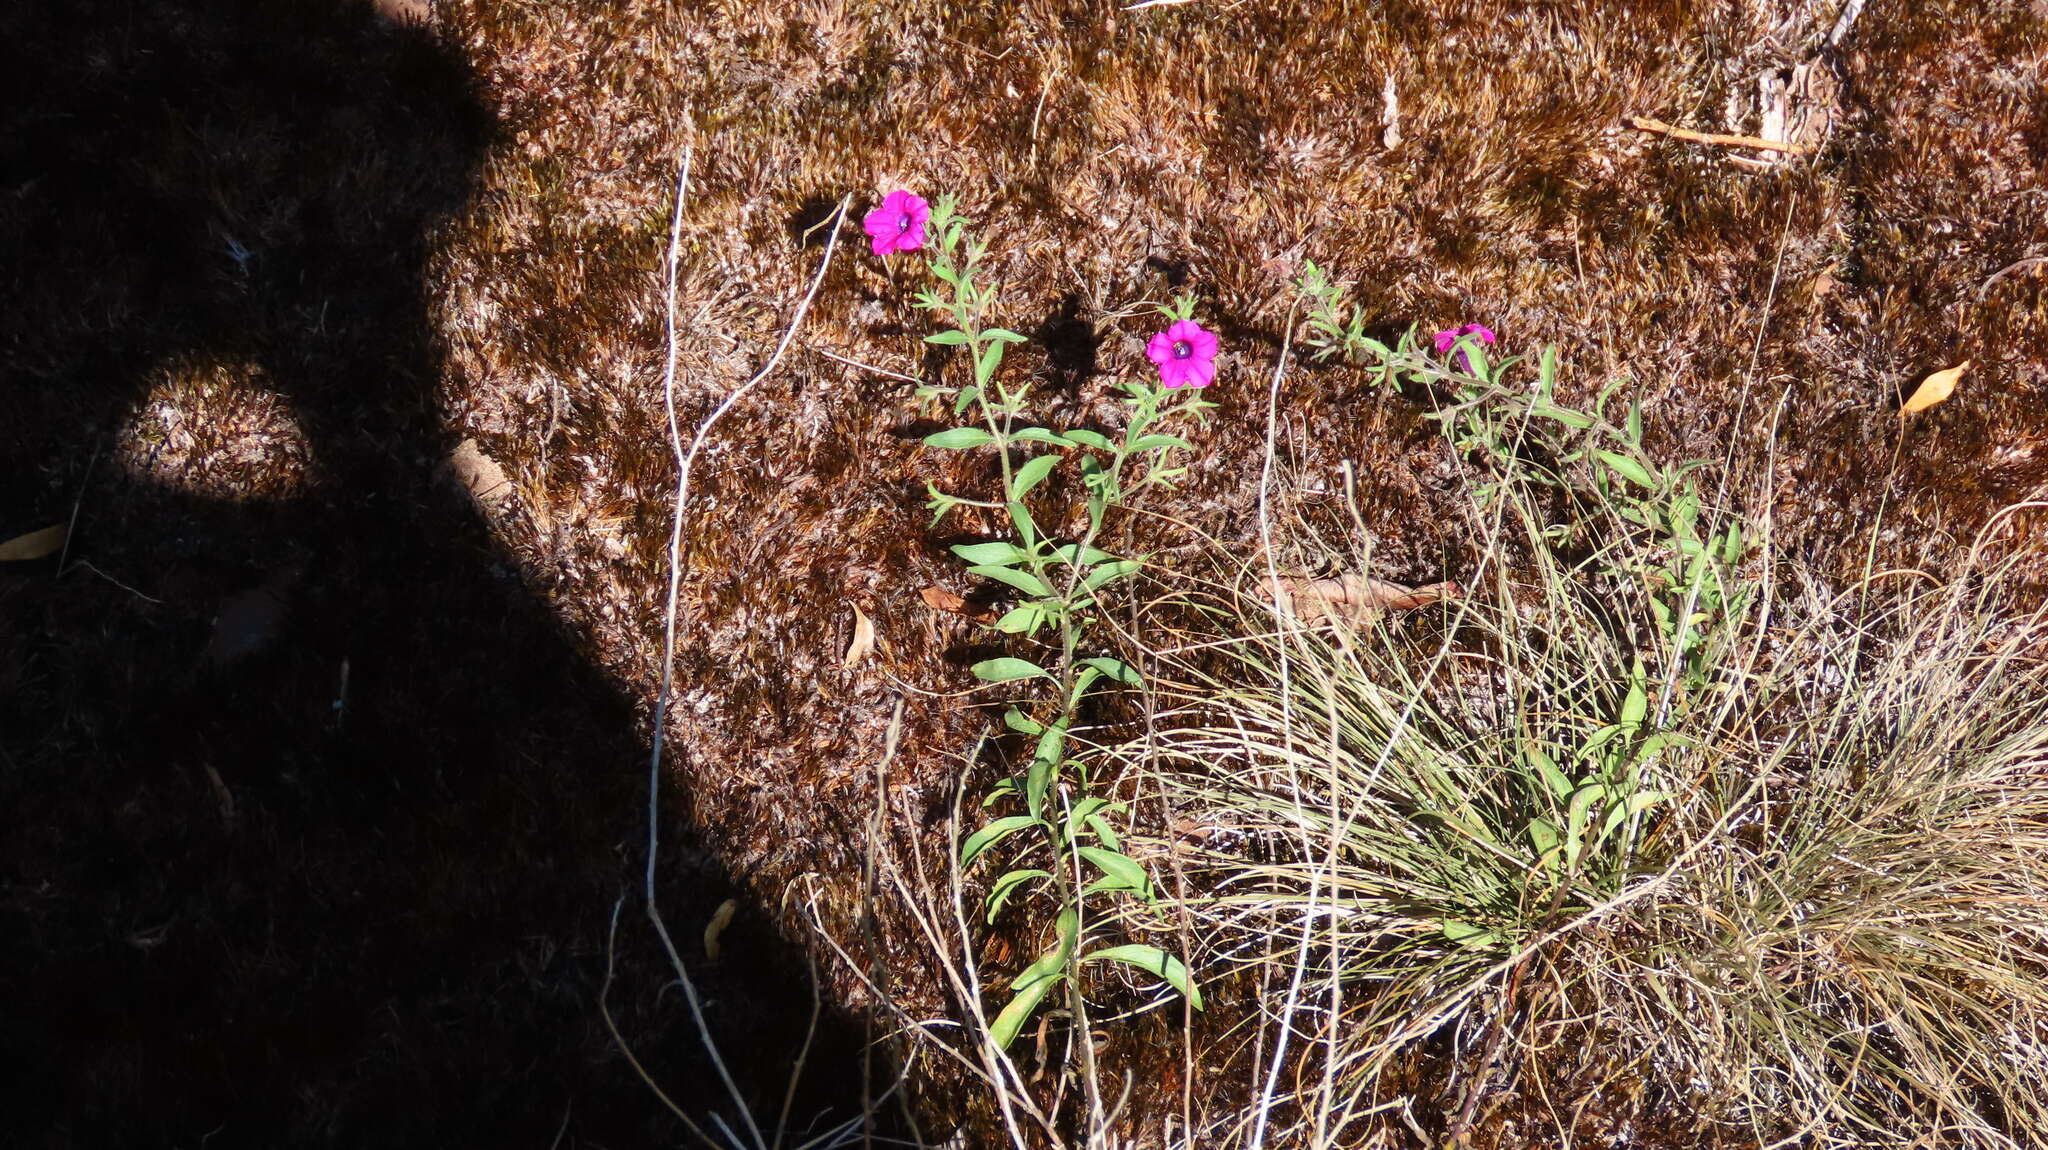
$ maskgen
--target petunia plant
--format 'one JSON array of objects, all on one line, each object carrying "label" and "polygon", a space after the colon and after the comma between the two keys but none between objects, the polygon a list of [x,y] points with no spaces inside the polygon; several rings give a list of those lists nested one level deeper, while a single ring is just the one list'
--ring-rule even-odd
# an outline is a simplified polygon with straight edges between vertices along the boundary
[{"label": "petunia plant", "polygon": [[[1621,697],[1588,705],[1609,719],[1565,760],[1595,767],[1575,780],[1540,750],[1530,751],[1530,783],[1560,813],[1531,821],[1528,835],[1546,870],[1575,867],[1587,850],[1606,847],[1612,858],[1627,859],[1644,812],[1671,797],[1646,785],[1641,767],[1669,743],[1673,711],[1705,697],[1729,637],[1727,623],[1741,617],[1751,594],[1735,573],[1751,545],[1738,522],[1711,514],[1692,475],[1705,461],[1660,466],[1644,448],[1643,414],[1639,401],[1609,415],[1622,380],[1606,385],[1588,408],[1565,405],[1556,396],[1557,359],[1549,347],[1536,357],[1532,380],[1510,384],[1503,381],[1528,365],[1521,356],[1492,361],[1484,349],[1498,338],[1489,327],[1472,322],[1433,333],[1426,347],[1413,327],[1391,346],[1366,334],[1361,308],[1339,309],[1343,289],[1311,263],[1296,286],[1307,306],[1307,344],[1318,359],[1340,357],[1373,370],[1383,388],[1405,384],[1436,402],[1427,417],[1440,423],[1453,450],[1477,466],[1481,479],[1471,491],[1481,506],[1532,515],[1541,506],[1554,512],[1539,534],[1568,560],[1565,572],[1608,584],[1629,580],[1642,586],[1651,623],[1649,654],[1661,654],[1667,670],[1661,685],[1650,682],[1639,660]],[[1543,500],[1509,498],[1541,490]]]},{"label": "petunia plant", "polygon": [[[1115,511],[1149,488],[1170,488],[1187,468],[1176,462],[1192,445],[1172,430],[1213,408],[1199,394],[1215,377],[1216,337],[1194,321],[1192,299],[1159,310],[1170,323],[1148,348],[1160,379],[1121,381],[1125,411],[1121,429],[1049,428],[1030,421],[1031,380],[1002,373],[1005,351],[1026,337],[988,322],[993,297],[980,278],[987,246],[971,237],[950,196],[929,208],[935,243],[928,268],[942,287],[918,293],[916,302],[947,324],[926,342],[960,349],[972,376],[962,386],[921,388],[920,398],[948,400],[962,424],[924,437],[928,448],[992,452],[1002,476],[996,498],[980,499],[927,487],[935,522],[964,507],[994,515],[1004,526],[999,538],[953,547],[969,573],[1006,586],[1015,603],[992,627],[1015,638],[1019,653],[976,663],[971,673],[989,684],[1014,684],[1031,692],[1006,709],[1005,724],[1034,747],[1026,768],[996,786],[982,806],[1007,808],[959,843],[962,868],[1002,856],[1015,864],[991,883],[981,909],[987,922],[1029,897],[1049,899],[1055,928],[1053,944],[1010,982],[1011,996],[989,1024],[989,1039],[1006,1049],[1043,1003],[1061,991],[1079,1033],[1088,1033],[1081,972],[1092,963],[1122,964],[1162,978],[1199,1010],[1202,996],[1183,961],[1153,945],[1104,939],[1113,916],[1096,909],[1108,901],[1153,901],[1154,881],[1146,865],[1125,853],[1116,824],[1125,806],[1101,793],[1079,722],[1100,692],[1141,684],[1140,672],[1091,640],[1107,594],[1141,569],[1142,557],[1119,556],[1106,547]],[[1063,470],[1079,480],[1079,509],[1046,498],[1064,486],[1048,484]],[[883,236],[901,223],[886,201],[879,222]]]}]

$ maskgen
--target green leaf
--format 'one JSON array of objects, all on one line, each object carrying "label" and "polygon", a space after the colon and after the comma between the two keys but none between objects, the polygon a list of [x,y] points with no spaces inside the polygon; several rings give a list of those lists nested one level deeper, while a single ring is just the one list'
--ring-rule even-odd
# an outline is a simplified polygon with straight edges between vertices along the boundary
[{"label": "green leaf", "polygon": [[1005,711],[1004,724],[1012,730],[1028,735],[1039,735],[1046,729],[1043,725],[1027,716],[1017,706],[1011,706]]},{"label": "green leaf", "polygon": [[1014,1041],[1025,1024],[1061,978],[1058,971],[1035,979],[1018,992],[990,1024],[990,1039],[1000,1049],[1007,1049]]},{"label": "green leaf", "polygon": [[1103,844],[1112,850],[1121,850],[1119,836],[1100,815],[1089,815],[1086,820],[1088,826]]},{"label": "green leaf", "polygon": [[1193,450],[1193,445],[1181,437],[1163,434],[1152,434],[1139,437],[1128,445],[1128,450],[1133,452],[1170,447]]},{"label": "green leaf", "polygon": [[1627,819],[1638,814],[1651,807],[1672,797],[1669,792],[1655,791],[1641,791],[1629,797],[1627,801],[1616,805],[1609,810],[1598,838],[1603,841]]},{"label": "green leaf", "polygon": [[954,554],[969,563],[977,565],[1012,565],[1025,562],[1029,559],[1029,553],[1014,543],[999,541],[973,544],[954,545],[950,548]]},{"label": "green leaf", "polygon": [[944,346],[956,346],[964,344],[969,340],[966,332],[958,330],[947,330],[925,337],[925,342],[932,344]]},{"label": "green leaf", "polygon": [[1109,583],[1136,573],[1143,566],[1135,561],[1124,560],[1104,564],[1089,574],[1083,581],[1084,590],[1095,591]]},{"label": "green leaf", "polygon": [[[1109,805],[1109,800],[1100,796],[1091,796],[1074,805],[1065,818],[1065,836],[1070,842],[1078,835],[1089,817]],[[1110,849],[1119,849],[1113,842]]]},{"label": "green leaf", "polygon": [[1061,455],[1047,454],[1035,457],[1027,461],[1014,473],[1012,497],[1021,500],[1030,490],[1047,477],[1061,460]]},{"label": "green leaf", "polygon": [[1068,701],[1068,710],[1071,711],[1078,707],[1089,687],[1102,677],[1102,670],[1094,667],[1083,667],[1077,676]]},{"label": "green leaf", "polygon": [[1568,796],[1574,788],[1572,783],[1549,755],[1540,749],[1532,748],[1524,752],[1525,761],[1537,772],[1546,787],[1554,797],[1561,800]]},{"label": "green leaf", "polygon": [[1027,570],[994,564],[981,564],[968,567],[969,573],[996,580],[1038,597],[1051,598],[1054,592],[1037,575]]},{"label": "green leaf", "polygon": [[1032,981],[1045,975],[1064,972],[1076,949],[1079,918],[1077,909],[1070,905],[1063,908],[1056,917],[1057,944],[1044,953],[1012,981],[1011,990],[1020,990]]},{"label": "green leaf", "polygon": [[1565,408],[1552,406],[1535,408],[1531,415],[1546,417],[1555,421],[1577,429],[1586,430],[1593,428],[1597,422],[1592,416]]},{"label": "green leaf", "polygon": [[925,446],[944,449],[967,449],[986,445],[995,441],[994,437],[982,428],[962,427],[939,432],[927,436],[922,440]]},{"label": "green leaf", "polygon": [[993,625],[995,629],[1004,633],[1030,635],[1049,623],[1045,607],[1034,603],[1016,607],[1007,612]]},{"label": "green leaf", "polygon": [[1631,685],[1622,705],[1619,720],[1621,726],[1639,726],[1647,719],[1648,707],[1648,698],[1645,686],[1645,676],[1642,664],[1638,662],[1633,666]]},{"label": "green leaf", "polygon": [[1149,901],[1150,897],[1150,882],[1148,873],[1142,864],[1119,852],[1104,847],[1076,847],[1079,855],[1102,871],[1105,877],[1090,885],[1088,891],[1130,891]]},{"label": "green leaf", "polygon": [[1642,464],[1626,456],[1614,452],[1602,450],[1595,454],[1611,472],[1646,490],[1656,490],[1658,483],[1654,475]]},{"label": "green leaf", "polygon": [[993,342],[984,348],[975,365],[977,382],[985,383],[992,379],[996,369],[1000,363],[1007,345],[1001,342]]},{"label": "green leaf", "polygon": [[1058,769],[1061,764],[1067,730],[1066,721],[1062,720],[1046,729],[1040,736],[1033,760],[1027,772],[1025,788],[1027,809],[1034,818],[1042,818],[1045,800],[1057,778]]},{"label": "green leaf", "polygon": [[961,845],[961,864],[963,868],[970,866],[979,856],[1004,838],[1022,829],[1041,824],[1042,820],[1026,815],[1013,815],[997,819],[971,834]]},{"label": "green leaf", "polygon": [[1005,329],[996,328],[984,330],[982,334],[984,338],[994,339],[1004,343],[1012,343],[1019,344],[1028,342],[1028,337]]},{"label": "green leaf", "polygon": [[1040,879],[1049,879],[1053,877],[1050,872],[1040,869],[1023,869],[1007,872],[995,881],[985,901],[985,922],[992,924],[1007,901],[1027,883]]},{"label": "green leaf", "polygon": [[1183,995],[1195,1010],[1205,1009],[1202,997],[1185,964],[1179,959],[1166,953],[1157,947],[1141,944],[1126,944],[1095,951],[1084,957],[1083,961],[1110,961],[1134,967],[1162,978]]},{"label": "green leaf", "polygon": [[1741,528],[1737,525],[1730,524],[1722,545],[1721,560],[1724,564],[1733,565],[1741,559],[1744,549]]},{"label": "green leaf", "polygon": [[1038,677],[1052,678],[1051,674],[1034,664],[1022,659],[1011,657],[1001,657],[974,664],[971,669],[974,676],[989,682],[1005,682]]},{"label": "green leaf", "polygon": [[1135,685],[1141,682],[1141,677],[1138,671],[1118,659],[1106,657],[1091,657],[1079,661],[1082,665],[1099,670],[1102,674],[1118,682]]},{"label": "green leaf", "polygon": [[1044,804],[1053,784],[1058,764],[1057,760],[1038,757],[1033,760],[1027,771],[1025,781],[1025,794],[1027,809],[1033,818],[1042,818]]},{"label": "green leaf", "polygon": [[1005,506],[1005,510],[1016,528],[1024,546],[1028,549],[1036,548],[1040,537],[1034,520],[1025,504],[1018,501],[1008,501]]},{"label": "green leaf", "polygon": [[983,809],[991,809],[1001,798],[1021,793],[1021,785],[1017,777],[1007,777],[999,780],[991,786],[989,794],[985,796],[980,805]]},{"label": "green leaf", "polygon": [[1076,544],[1064,544],[1054,549],[1054,554],[1070,566],[1088,566],[1114,558],[1110,553],[1094,547],[1083,548]]},{"label": "green leaf", "polygon": [[1085,429],[1071,429],[1063,433],[1065,439],[1075,444],[1105,450],[1114,450],[1115,446],[1112,440],[1097,432]]},{"label": "green leaf", "polygon": [[1061,447],[1072,446],[1068,441],[1050,430],[1042,427],[1027,427],[1009,433],[1012,440],[1038,442]]},{"label": "green leaf", "polygon": [[1489,946],[1499,941],[1501,936],[1497,932],[1457,920],[1446,919],[1441,922],[1440,927],[1445,937],[1451,941],[1460,945],[1475,948]]},{"label": "green leaf", "polygon": [[1583,836],[1594,804],[1606,797],[1607,788],[1604,784],[1594,783],[1581,788],[1572,795],[1568,804],[1565,840],[1567,865],[1576,868],[1583,845]]}]

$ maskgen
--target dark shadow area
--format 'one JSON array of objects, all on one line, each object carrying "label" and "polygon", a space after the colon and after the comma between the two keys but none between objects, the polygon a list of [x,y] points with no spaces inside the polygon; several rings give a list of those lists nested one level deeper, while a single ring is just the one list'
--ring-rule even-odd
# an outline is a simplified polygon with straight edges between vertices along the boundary
[{"label": "dark shadow area", "polygon": [[[442,473],[453,444],[423,279],[434,228],[462,208],[493,128],[465,64],[424,28],[382,21],[368,3],[38,1],[0,9],[0,540],[76,518],[66,555],[0,568],[0,1146],[639,1145],[676,1142],[681,1130],[616,1052],[598,1012],[613,901],[636,887],[645,835],[642,719],[505,561],[475,503]],[[772,1122],[812,1005],[803,963],[746,908],[699,981],[756,1111]],[[642,1061],[686,1110],[726,1109],[637,902],[628,898],[610,1003]],[[704,850],[673,829],[664,855],[669,922],[687,953],[732,886]],[[792,1124],[829,1109],[844,1118],[860,1089],[852,1029],[828,1017]],[[261,395],[272,423],[191,417],[212,390]],[[669,796],[671,828],[687,822],[687,796]]]},{"label": "dark shadow area", "polygon": [[1045,317],[1032,337],[1044,350],[1052,384],[1064,394],[1076,395],[1081,384],[1098,372],[1097,354],[1101,340],[1091,321],[1081,315],[1082,301],[1078,294],[1069,293],[1053,312]]}]

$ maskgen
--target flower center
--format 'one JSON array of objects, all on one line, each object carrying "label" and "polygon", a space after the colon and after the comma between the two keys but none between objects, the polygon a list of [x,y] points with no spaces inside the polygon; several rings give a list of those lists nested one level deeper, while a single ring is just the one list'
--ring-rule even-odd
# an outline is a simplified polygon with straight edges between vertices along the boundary
[{"label": "flower center", "polygon": [[908,213],[899,215],[899,233],[909,232],[913,225],[913,219]]},{"label": "flower center", "polygon": [[1176,340],[1172,346],[1172,353],[1175,359],[1187,359],[1192,353],[1192,348],[1190,342],[1183,340]]}]

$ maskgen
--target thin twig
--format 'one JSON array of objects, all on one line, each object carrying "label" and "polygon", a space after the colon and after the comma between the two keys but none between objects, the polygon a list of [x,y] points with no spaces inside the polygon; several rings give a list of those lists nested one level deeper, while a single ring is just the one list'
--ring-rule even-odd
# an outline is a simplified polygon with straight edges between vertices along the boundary
[{"label": "thin twig", "polygon": [[2011,273],[2048,262],[2048,255],[2023,258],[2014,262],[1994,273],[1981,284],[1976,294],[1976,299],[1981,302],[1992,286]]},{"label": "thin twig", "polygon": [[617,925],[624,901],[622,896],[615,902],[608,939],[606,975],[600,990],[599,1004],[601,1016],[613,1038],[633,1070],[664,1105],[698,1138],[714,1150],[721,1150],[718,1144],[674,1102],[643,1066],[617,1026],[608,1006],[608,994],[614,978]]},{"label": "thin twig", "polygon": [[1779,152],[1794,155],[1810,154],[1811,148],[1787,142],[1769,140],[1752,136],[1706,133],[1676,127],[1655,119],[1639,116],[1626,117],[1627,124],[1637,130],[1665,135],[1677,139],[1716,146],[1734,147]]},{"label": "thin twig", "polygon": [[101,451],[101,445],[96,445],[80,483],[80,487],[68,521],[55,573],[59,576],[64,572],[72,542],[75,537],[76,526],[83,500],[93,471]]},{"label": "thin twig", "polygon": [[655,892],[659,842],[660,765],[665,742],[666,713],[673,686],[675,637],[682,569],[681,543],[694,461],[715,424],[780,363],[815,298],[831,260],[848,201],[840,201],[822,259],[806,293],[767,362],[754,375],[728,395],[699,426],[686,453],[683,449],[675,402],[675,381],[678,358],[676,303],[681,226],[693,152],[687,149],[679,171],[666,261],[664,403],[671,448],[679,463],[668,552],[668,577],[660,687],[656,705],[648,771],[648,840],[644,893],[646,910],[676,973],[700,1038],[720,1079],[757,1147],[767,1146],[708,1029],[697,990],[660,913]]},{"label": "thin twig", "polygon": [[922,383],[917,377],[879,367],[852,359],[822,348],[812,348],[814,353],[843,364],[878,375],[912,383]]},{"label": "thin twig", "polygon": [[149,603],[161,605],[163,601],[138,590],[110,575],[86,560],[81,560],[72,565],[72,569],[83,569],[91,572],[117,587]]}]

